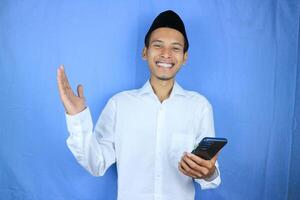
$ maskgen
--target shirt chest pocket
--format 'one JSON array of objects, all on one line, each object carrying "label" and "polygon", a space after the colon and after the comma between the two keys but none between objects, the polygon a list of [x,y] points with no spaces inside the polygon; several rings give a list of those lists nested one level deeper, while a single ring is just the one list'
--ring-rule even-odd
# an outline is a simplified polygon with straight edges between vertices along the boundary
[{"label": "shirt chest pocket", "polygon": [[182,156],[184,152],[190,152],[193,150],[195,141],[193,135],[182,133],[176,133],[172,135],[170,145],[170,150],[169,148],[170,154],[170,158],[173,166],[174,163],[175,165],[176,166],[177,166],[179,161],[180,161]]}]

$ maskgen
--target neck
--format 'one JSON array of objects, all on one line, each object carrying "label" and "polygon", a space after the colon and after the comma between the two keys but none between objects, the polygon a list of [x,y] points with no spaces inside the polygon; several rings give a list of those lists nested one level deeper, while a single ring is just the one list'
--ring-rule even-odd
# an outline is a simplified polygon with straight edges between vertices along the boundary
[{"label": "neck", "polygon": [[154,91],[154,92],[159,99],[161,103],[162,102],[170,96],[174,83],[174,79],[166,80],[160,80],[156,78],[152,77],[150,79],[150,83]]}]

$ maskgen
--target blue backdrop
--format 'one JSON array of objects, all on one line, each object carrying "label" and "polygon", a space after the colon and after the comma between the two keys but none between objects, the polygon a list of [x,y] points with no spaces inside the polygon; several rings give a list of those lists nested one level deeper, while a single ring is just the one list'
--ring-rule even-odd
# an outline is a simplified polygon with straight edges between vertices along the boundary
[{"label": "blue backdrop", "polygon": [[0,0],[0,7],[0,140],[0,199],[7,200],[21,199],[30,200],[116,200],[117,176],[115,166],[111,167],[104,177],[93,177],[78,165],[65,143],[68,134],[65,122],[64,110],[59,98],[56,81],[56,70],[59,64],[64,64],[73,89],[80,83],[84,85],[87,102],[91,109],[95,123],[109,97],[122,90],[141,87],[149,76],[147,65],[141,58],[144,36],[156,14],[167,9],[172,9],[179,13],[185,22],[190,42],[189,60],[178,75],[177,80],[185,89],[195,90],[206,96],[214,107],[216,135],[229,138],[229,143],[219,156],[222,184],[217,190],[201,191],[197,185],[196,199],[224,199],[228,200],[255,199],[300,199],[300,159],[300,83],[299,28],[300,0],[254,0],[250,1],[232,0],[214,0],[166,1],[158,0],[144,1],[140,0],[118,1],[90,1]]}]

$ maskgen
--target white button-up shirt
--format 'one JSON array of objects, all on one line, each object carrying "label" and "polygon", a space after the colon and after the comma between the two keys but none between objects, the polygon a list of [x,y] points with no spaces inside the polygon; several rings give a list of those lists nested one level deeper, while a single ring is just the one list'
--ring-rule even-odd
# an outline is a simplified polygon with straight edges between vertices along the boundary
[{"label": "white button-up shirt", "polygon": [[[195,191],[192,178],[185,175],[178,170],[178,163],[185,151],[191,152],[204,136],[215,137],[214,130],[212,108],[206,98],[195,92],[183,90],[175,81],[170,97],[161,103],[158,98],[154,93],[149,81],[147,81],[145,85],[140,89],[121,92],[113,96],[108,102],[93,129],[93,124],[89,108],[73,116],[66,114],[67,127],[70,134],[67,140],[67,145],[80,164],[94,176],[102,176],[111,165],[116,162],[118,177],[118,200],[190,200],[194,199]],[[202,189],[214,188],[218,186],[221,181],[217,162],[217,172],[213,180],[207,181],[200,179],[194,180],[201,185]]]}]

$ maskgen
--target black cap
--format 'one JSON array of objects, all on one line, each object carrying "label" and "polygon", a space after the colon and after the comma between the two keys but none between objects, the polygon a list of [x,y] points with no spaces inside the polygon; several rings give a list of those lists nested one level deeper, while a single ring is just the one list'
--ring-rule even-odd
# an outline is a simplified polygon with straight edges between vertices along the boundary
[{"label": "black cap", "polygon": [[181,32],[184,37],[185,41],[184,50],[185,53],[188,49],[189,45],[186,33],[184,24],[182,20],[179,16],[178,14],[171,10],[168,10],[161,13],[156,17],[146,35],[144,41],[145,45],[148,46],[149,41],[151,33],[155,30],[159,28],[165,27],[174,29],[180,32]]}]

